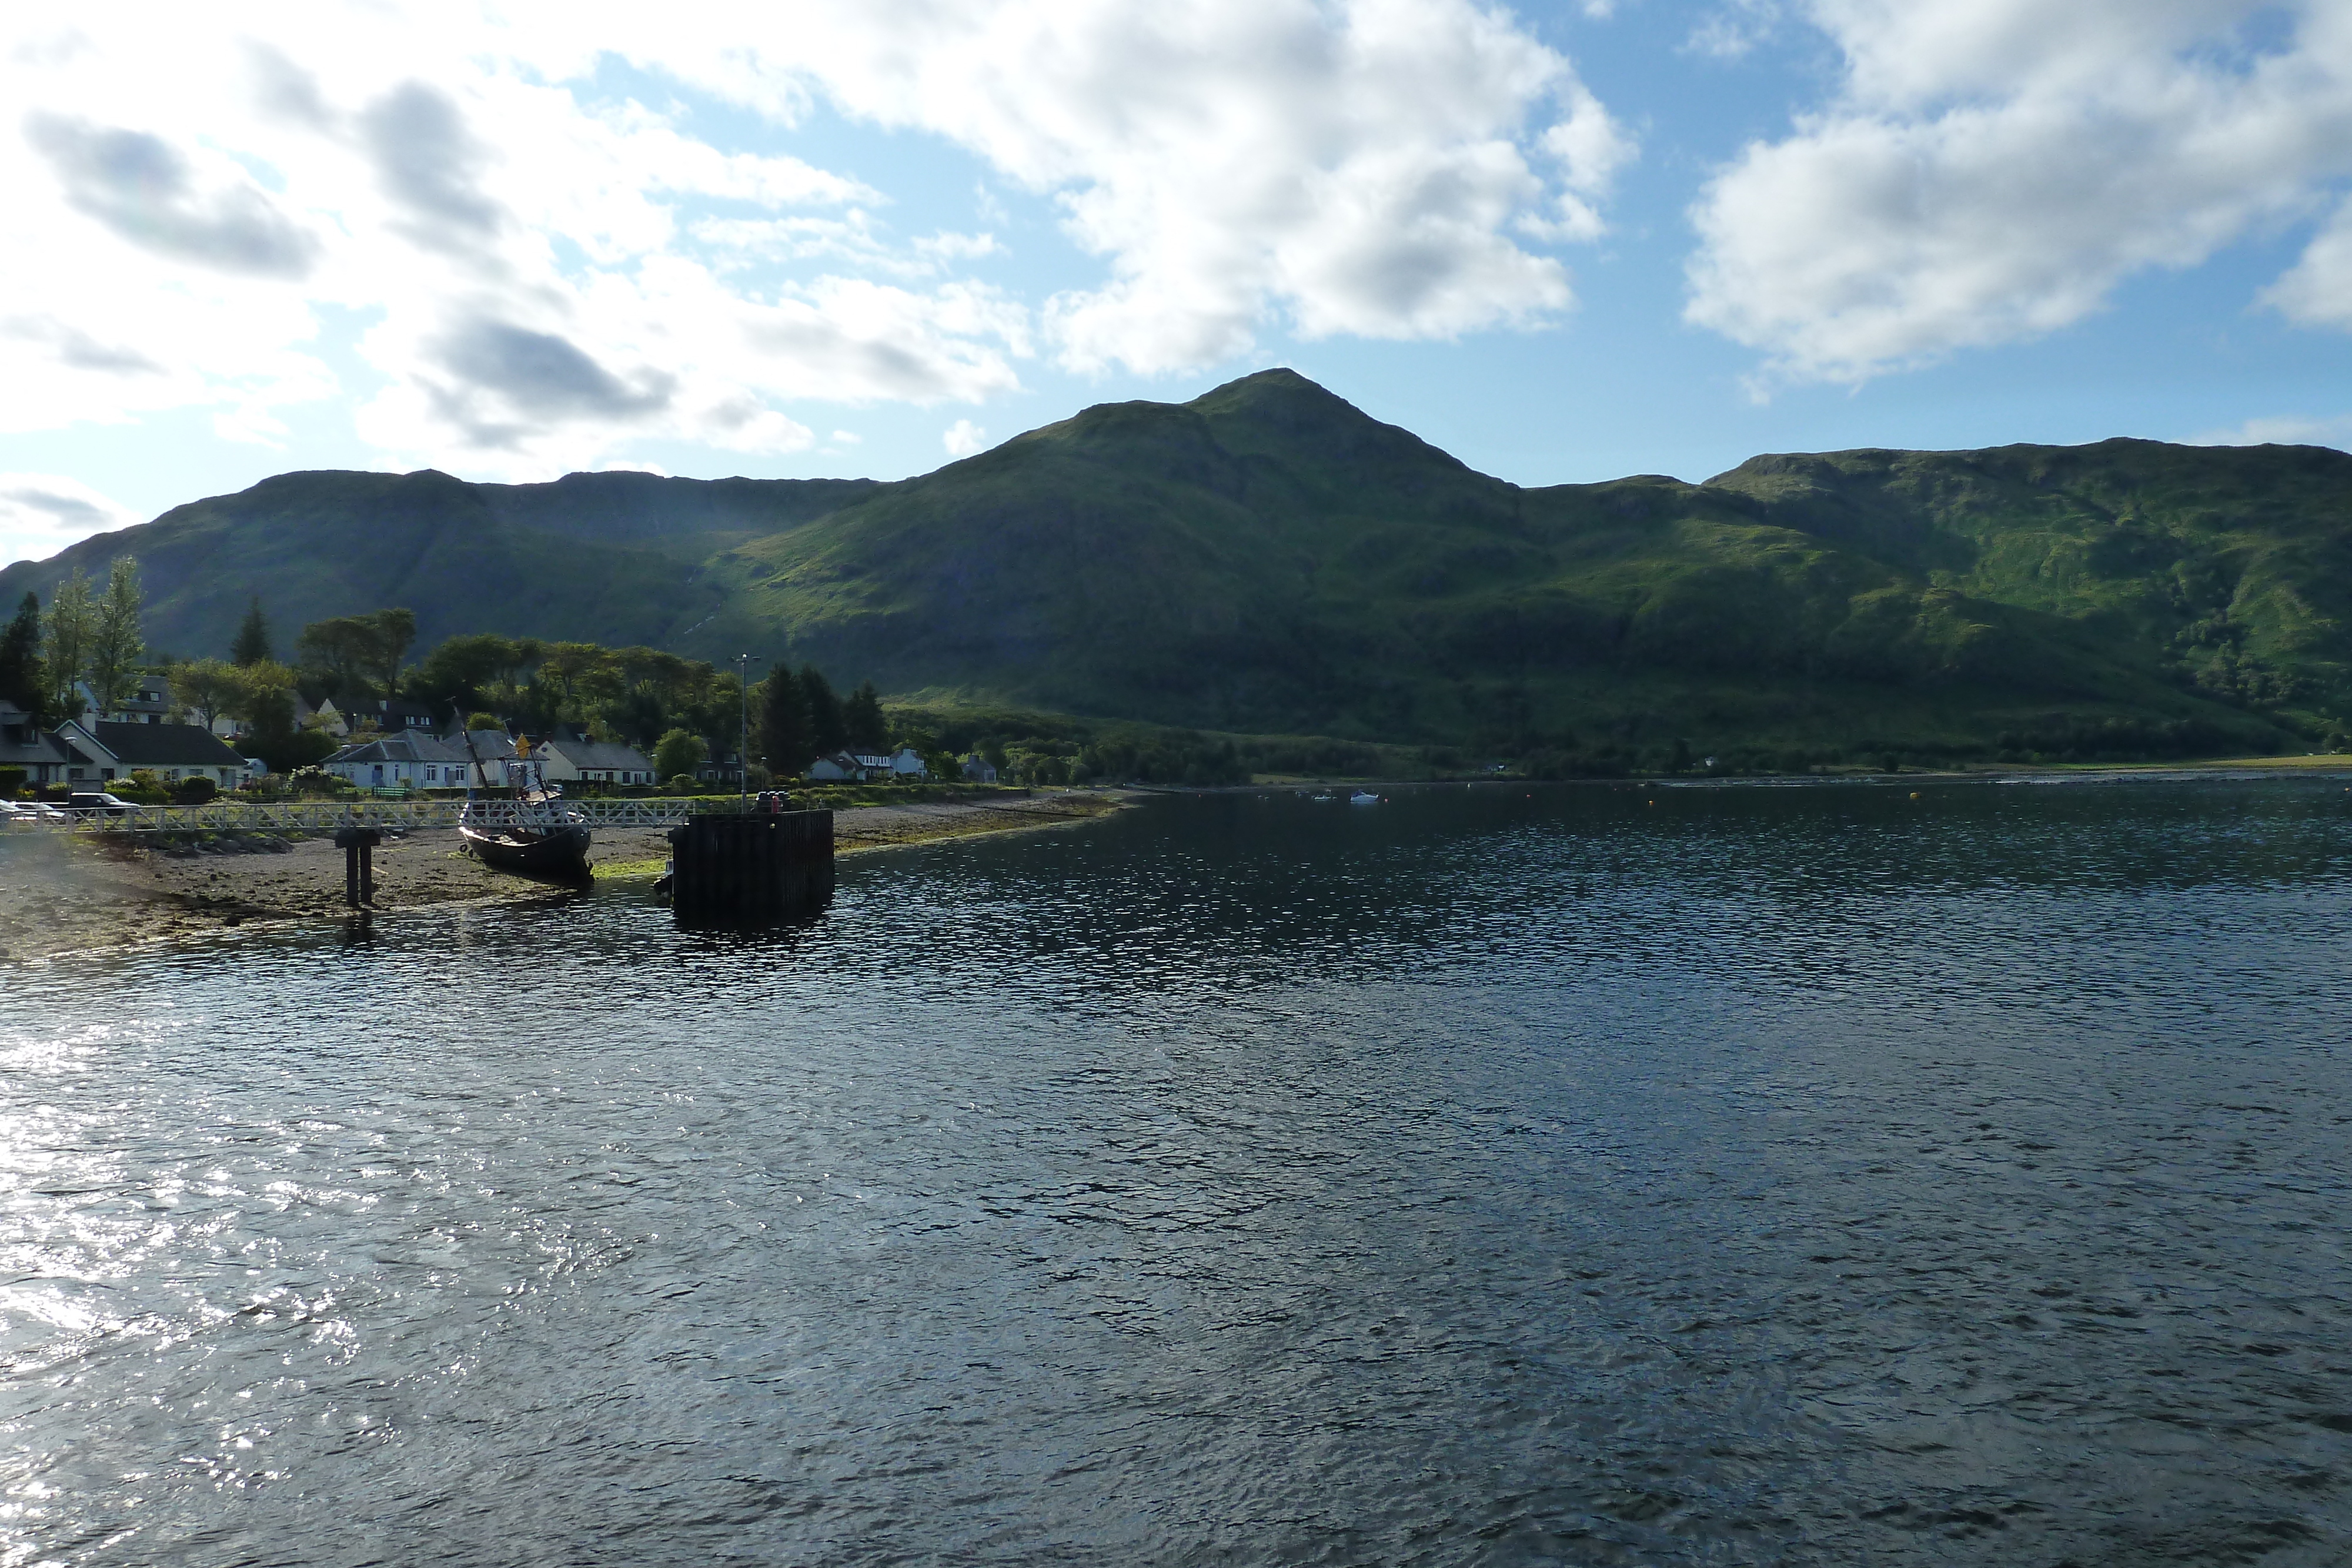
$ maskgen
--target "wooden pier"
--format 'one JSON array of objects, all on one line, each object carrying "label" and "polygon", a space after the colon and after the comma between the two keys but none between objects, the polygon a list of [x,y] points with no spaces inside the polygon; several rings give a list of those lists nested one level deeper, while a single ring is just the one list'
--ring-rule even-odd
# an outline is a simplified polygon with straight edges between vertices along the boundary
[{"label": "wooden pier", "polygon": [[817,912],[830,900],[834,890],[834,824],[829,810],[775,812],[695,814],[669,834],[673,848],[672,905],[681,923],[746,923],[791,918]]}]

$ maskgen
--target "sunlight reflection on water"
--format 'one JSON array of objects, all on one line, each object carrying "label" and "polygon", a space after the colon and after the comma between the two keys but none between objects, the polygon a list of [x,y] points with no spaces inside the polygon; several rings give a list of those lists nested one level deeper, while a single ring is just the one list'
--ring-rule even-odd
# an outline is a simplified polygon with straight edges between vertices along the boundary
[{"label": "sunlight reflection on water", "polygon": [[2343,1224],[2352,827],[2336,785],[2281,780],[2080,789],[1430,790],[1358,810],[1271,795],[1171,800],[1085,830],[845,862],[840,898],[815,925],[761,936],[682,933],[633,893],[526,917],[481,909],[388,921],[362,944],[302,931],[8,972],[0,1046],[0,1563],[973,1560],[1698,1563],[2342,1560],[2352,1417]]}]

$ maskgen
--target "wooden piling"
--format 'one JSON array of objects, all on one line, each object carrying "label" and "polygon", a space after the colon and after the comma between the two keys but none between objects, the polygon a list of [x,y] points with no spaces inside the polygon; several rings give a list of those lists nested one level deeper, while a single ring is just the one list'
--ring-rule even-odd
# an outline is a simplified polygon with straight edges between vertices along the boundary
[{"label": "wooden piling", "polygon": [[826,810],[769,813],[698,813],[668,834],[673,847],[672,905],[681,921],[750,922],[789,918],[816,912],[829,901],[834,889],[833,814]]},{"label": "wooden piling", "polygon": [[346,904],[352,908],[372,907],[373,902],[373,848],[381,841],[383,835],[380,830],[353,825],[338,829],[333,841],[346,852]]}]

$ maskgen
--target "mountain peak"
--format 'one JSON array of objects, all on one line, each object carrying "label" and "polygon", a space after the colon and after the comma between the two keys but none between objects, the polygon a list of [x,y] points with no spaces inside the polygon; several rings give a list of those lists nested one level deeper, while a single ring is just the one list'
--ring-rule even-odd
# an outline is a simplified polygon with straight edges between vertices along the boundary
[{"label": "mountain peak", "polygon": [[1311,454],[1315,462],[1405,464],[1412,466],[1432,464],[1465,473],[1470,472],[1461,461],[1405,429],[1381,422],[1308,378],[1286,367],[1276,367],[1228,382],[1182,406],[1207,419],[1220,444],[1234,453]]}]

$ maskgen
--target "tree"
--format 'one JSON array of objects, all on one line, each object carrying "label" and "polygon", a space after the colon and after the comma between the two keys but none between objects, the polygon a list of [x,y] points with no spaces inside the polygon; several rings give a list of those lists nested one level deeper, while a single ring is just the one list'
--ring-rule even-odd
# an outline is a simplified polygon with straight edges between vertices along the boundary
[{"label": "tree", "polygon": [[328,694],[348,709],[365,695],[362,674],[376,662],[375,632],[367,617],[335,617],[305,625],[296,644],[302,663],[322,674]]},{"label": "tree", "polygon": [[697,767],[708,757],[708,747],[701,737],[684,728],[673,728],[663,736],[656,747],[653,758],[656,778],[666,782],[681,775],[692,776]]},{"label": "tree", "polygon": [[778,668],[761,685],[758,706],[757,743],[772,771],[781,776],[797,777],[818,754],[813,737],[809,709],[801,683],[788,668]]},{"label": "tree", "polygon": [[851,749],[868,755],[887,751],[888,747],[888,729],[877,690],[870,680],[861,684],[843,706],[843,725]]},{"label": "tree", "polygon": [[382,675],[384,694],[388,697],[397,695],[400,667],[405,653],[415,642],[416,620],[414,611],[404,608],[382,609],[362,619],[372,632],[373,671]]},{"label": "tree", "polygon": [[52,698],[48,708],[52,717],[77,717],[85,706],[74,688],[82,676],[95,631],[96,611],[87,579],[77,566],[52,596],[45,664]]},{"label": "tree", "polygon": [[0,633],[0,703],[8,703],[36,716],[36,723],[47,710],[49,694],[41,659],[41,618],[38,596],[28,591],[5,632]]},{"label": "tree", "polygon": [[95,623],[87,656],[89,685],[100,717],[114,710],[131,688],[138,676],[144,648],[142,623],[143,601],[133,557],[117,558],[111,564],[107,589],[96,606]]},{"label": "tree", "polygon": [[440,707],[454,705],[469,710],[486,708],[511,710],[521,706],[524,677],[543,653],[536,640],[516,640],[492,633],[456,635],[444,641],[415,668],[408,682],[411,695]]},{"label": "tree", "polygon": [[474,733],[488,730],[501,730],[504,727],[495,715],[486,711],[477,711],[465,717],[465,727],[467,732]]},{"label": "tree", "polygon": [[596,689],[600,678],[613,660],[608,651],[595,643],[558,642],[548,646],[535,678],[550,688],[565,717],[576,720],[583,716],[579,705]]},{"label": "tree", "polygon": [[172,674],[172,688],[176,699],[192,712],[197,722],[210,728],[220,716],[231,715],[239,707],[246,685],[246,672],[234,664],[214,659],[195,660],[177,667]]},{"label": "tree", "polygon": [[240,668],[275,661],[267,622],[256,594],[251,600],[248,610],[232,643],[230,662]]},{"label": "tree", "polygon": [[295,672],[285,665],[265,662],[239,672],[238,708],[231,711],[247,726],[242,739],[247,751],[262,758],[275,773],[289,773],[297,768],[319,761],[336,748],[333,738],[316,729],[297,730],[295,724]]},{"label": "tree", "polygon": [[811,743],[816,756],[828,755],[845,747],[848,737],[841,703],[822,674],[812,664],[804,664],[797,677],[809,712]]}]

